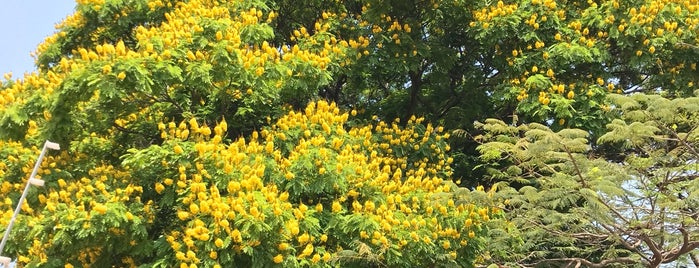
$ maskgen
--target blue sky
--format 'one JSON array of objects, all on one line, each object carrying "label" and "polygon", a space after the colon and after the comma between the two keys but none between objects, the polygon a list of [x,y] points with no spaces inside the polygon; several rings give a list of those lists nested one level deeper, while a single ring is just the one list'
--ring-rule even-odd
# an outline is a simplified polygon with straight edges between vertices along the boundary
[{"label": "blue sky", "polygon": [[43,41],[45,37],[52,35],[56,31],[55,25],[74,12],[75,4],[74,0],[10,0],[2,1],[0,8],[0,23],[3,29],[0,33],[0,78],[3,73],[13,72],[13,78],[19,78],[26,72],[30,72],[36,69],[34,65],[34,60],[29,54],[36,50],[37,45]]}]

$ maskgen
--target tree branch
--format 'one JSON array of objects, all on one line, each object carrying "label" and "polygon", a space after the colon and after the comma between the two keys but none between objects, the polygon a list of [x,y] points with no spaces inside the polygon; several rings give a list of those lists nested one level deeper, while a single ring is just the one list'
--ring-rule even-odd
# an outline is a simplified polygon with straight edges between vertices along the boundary
[{"label": "tree branch", "polygon": [[[687,143],[686,138],[684,139],[680,138],[677,132],[671,128],[665,125],[662,126],[671,133],[673,137],[674,137],[681,143],[689,150],[690,150],[694,156],[699,158],[699,153],[694,147]],[[689,135],[686,136],[689,137]]]},{"label": "tree branch", "polygon": [[576,175],[577,175],[581,184],[583,188],[588,188],[587,184],[585,181],[581,171],[577,163],[569,149],[565,144],[561,143],[560,144],[562,145],[571,161],[574,167]]},{"label": "tree branch", "polygon": [[551,263],[565,263],[567,267],[574,265],[575,267],[579,267],[583,264],[585,267],[598,268],[606,267],[612,264],[635,264],[640,261],[627,257],[618,257],[620,258],[609,259],[603,260],[596,263],[583,258],[559,258],[543,260],[532,264],[524,264],[525,267],[537,267],[544,264]]},{"label": "tree branch", "polygon": [[660,250],[657,246],[655,242],[646,234],[642,233],[639,237],[648,247],[653,254],[652,259],[650,266],[655,267],[662,263],[663,257],[662,259],[662,254]]},{"label": "tree branch", "polygon": [[682,244],[679,248],[675,248],[667,252],[663,253],[662,259],[663,263],[671,262],[675,260],[681,256],[699,247],[699,241],[691,241],[689,232],[683,227],[679,227],[678,229],[682,234]]}]

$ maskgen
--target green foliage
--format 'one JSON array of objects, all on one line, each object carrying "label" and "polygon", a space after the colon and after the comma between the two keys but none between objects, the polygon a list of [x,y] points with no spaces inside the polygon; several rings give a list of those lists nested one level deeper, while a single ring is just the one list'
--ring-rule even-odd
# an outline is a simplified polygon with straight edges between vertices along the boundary
[{"label": "green foliage", "polygon": [[[667,252],[665,263],[693,248],[695,194],[697,98],[693,97],[699,78],[696,68],[699,7],[695,1],[558,1],[546,0],[496,1],[248,1],[98,0],[77,2],[76,12],[58,26],[58,31],[37,48],[37,72],[12,81],[8,75],[0,86],[0,176],[5,212],[11,208],[39,144],[47,139],[60,143],[65,151],[47,158],[40,175],[47,181],[47,189],[31,190],[20,229],[10,245],[20,264],[104,266],[220,264],[305,266],[310,265],[385,266],[476,265],[489,262],[547,266],[556,262],[585,266],[657,265],[658,252]],[[319,124],[318,109],[302,110],[321,98],[338,104],[332,120]],[[49,226],[63,226],[89,242],[72,242]],[[476,259],[486,229],[492,232],[486,253]],[[76,255],[46,258],[58,254],[57,245],[71,249]],[[222,225],[216,210],[226,210],[227,223]],[[340,109],[349,110],[356,119],[339,116]],[[284,233],[294,225],[301,233]],[[27,239],[40,236],[43,245]],[[457,188],[449,180],[470,189]]]},{"label": "green foliage", "polygon": [[[612,95],[611,100],[619,117],[606,126],[609,130],[598,139],[596,146],[607,146],[606,155],[596,156],[587,139],[589,132],[576,129],[565,129],[555,132],[540,124],[508,125],[498,120],[489,120],[477,126],[485,131],[479,151],[493,181],[493,187],[499,189],[495,197],[506,200],[504,206],[509,224],[516,226],[514,230],[508,225],[499,227],[509,238],[494,238],[489,251],[500,254],[494,257],[494,262],[512,262],[524,265],[540,265],[556,263],[627,266],[632,264],[650,266],[689,259],[688,253],[699,246],[698,225],[694,208],[699,200],[694,192],[698,186],[696,178],[699,140],[697,134],[699,99],[694,97],[669,100],[656,95],[637,94],[630,96]],[[512,246],[514,242],[518,249],[504,251],[498,247]]]}]

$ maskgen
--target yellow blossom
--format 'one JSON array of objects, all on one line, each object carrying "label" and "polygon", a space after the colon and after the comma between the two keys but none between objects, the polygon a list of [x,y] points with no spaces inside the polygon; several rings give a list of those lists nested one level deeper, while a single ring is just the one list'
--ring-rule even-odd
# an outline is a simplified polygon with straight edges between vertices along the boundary
[{"label": "yellow blossom", "polygon": [[273,262],[278,264],[282,262],[284,258],[283,255],[279,254],[277,255],[273,258]]}]

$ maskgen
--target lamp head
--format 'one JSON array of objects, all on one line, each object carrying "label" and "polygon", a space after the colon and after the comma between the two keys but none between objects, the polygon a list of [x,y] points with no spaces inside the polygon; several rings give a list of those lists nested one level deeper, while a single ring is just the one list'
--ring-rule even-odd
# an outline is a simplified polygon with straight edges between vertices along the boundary
[{"label": "lamp head", "polygon": [[46,148],[48,148],[54,150],[60,150],[60,145],[57,143],[52,142],[47,140],[45,143]]},{"label": "lamp head", "polygon": [[28,180],[29,184],[40,187],[44,186],[45,182],[45,181],[40,179],[34,178],[33,177]]}]

